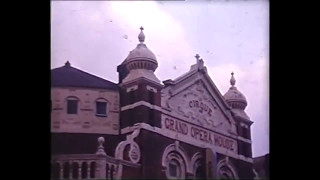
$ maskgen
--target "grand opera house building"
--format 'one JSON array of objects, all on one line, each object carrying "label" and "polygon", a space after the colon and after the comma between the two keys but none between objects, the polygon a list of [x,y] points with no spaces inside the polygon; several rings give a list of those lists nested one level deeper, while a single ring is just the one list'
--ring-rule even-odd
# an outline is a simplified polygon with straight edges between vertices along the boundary
[{"label": "grand opera house building", "polygon": [[221,93],[209,76],[203,60],[196,54],[195,61],[188,72],[175,79],[160,81],[154,73],[159,66],[155,54],[144,44],[145,36],[141,27],[141,31],[138,37],[139,43],[117,68],[119,79],[117,84],[83,71],[72,66],[71,62],[66,62],[64,66],[52,69],[51,96],[51,175],[52,179],[161,179],[254,179],[253,163],[250,128],[253,123],[245,112],[247,101],[245,97],[236,87],[235,75],[231,73],[230,87],[228,91]]}]

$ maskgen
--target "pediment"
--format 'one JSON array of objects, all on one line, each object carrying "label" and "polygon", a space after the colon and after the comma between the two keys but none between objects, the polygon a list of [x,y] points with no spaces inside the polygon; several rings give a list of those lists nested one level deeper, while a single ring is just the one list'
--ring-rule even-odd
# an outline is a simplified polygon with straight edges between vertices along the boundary
[{"label": "pediment", "polygon": [[173,83],[173,84],[166,87],[162,90],[162,107],[170,112],[171,115],[182,118],[186,121],[199,126],[215,131],[222,131],[227,132],[232,134],[236,134],[236,130],[235,123],[231,115],[230,109],[223,98],[221,94],[216,87],[206,72],[197,71],[192,73],[186,74],[186,78],[180,78],[178,82]]}]

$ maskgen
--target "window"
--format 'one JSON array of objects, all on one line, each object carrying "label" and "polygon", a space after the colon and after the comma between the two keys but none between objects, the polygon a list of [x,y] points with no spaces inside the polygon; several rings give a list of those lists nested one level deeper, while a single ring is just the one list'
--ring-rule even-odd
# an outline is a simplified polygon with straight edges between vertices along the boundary
[{"label": "window", "polygon": [[196,169],[195,172],[195,179],[205,179],[204,165],[203,167],[202,164],[199,160],[196,164],[195,169]]},{"label": "window", "polygon": [[68,99],[67,102],[67,114],[77,114],[78,108],[78,100],[74,99]]},{"label": "window", "polygon": [[103,117],[107,117],[107,102],[99,101],[97,101],[96,104],[96,116]]},{"label": "window", "polygon": [[169,164],[169,175],[172,177],[178,177],[179,173],[180,175],[179,170],[178,163],[175,161],[171,161]]},{"label": "window", "polygon": [[226,166],[222,166],[218,171],[218,172],[220,179],[235,179],[236,176],[235,176],[231,170],[231,169]]},{"label": "window", "polygon": [[181,156],[176,152],[172,152],[168,154],[166,162],[167,171],[166,169],[166,175],[168,179],[184,179],[185,177],[185,168],[184,164],[185,164]]}]

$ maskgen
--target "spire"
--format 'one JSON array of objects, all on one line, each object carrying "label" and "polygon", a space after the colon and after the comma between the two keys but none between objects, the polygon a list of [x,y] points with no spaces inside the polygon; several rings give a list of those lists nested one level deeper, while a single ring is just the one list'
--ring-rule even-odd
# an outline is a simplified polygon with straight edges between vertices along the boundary
[{"label": "spire", "polygon": [[141,25],[140,29],[141,31],[138,37],[140,43],[143,43],[145,40],[145,36],[143,32],[144,29]]},{"label": "spire", "polygon": [[234,73],[232,72],[231,74],[232,76],[230,80],[230,84],[231,84],[233,88],[236,82],[235,78],[234,77]]},{"label": "spire", "polygon": [[71,65],[69,61],[68,60],[65,64],[66,67],[70,67]]}]

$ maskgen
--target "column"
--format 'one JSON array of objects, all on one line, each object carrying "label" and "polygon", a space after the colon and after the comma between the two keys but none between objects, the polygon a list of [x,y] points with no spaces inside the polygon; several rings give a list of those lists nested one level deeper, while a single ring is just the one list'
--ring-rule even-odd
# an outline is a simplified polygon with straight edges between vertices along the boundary
[{"label": "column", "polygon": [[78,169],[78,179],[81,179],[82,171],[82,166],[81,168],[82,164],[82,161],[79,161],[78,164],[79,164]]},{"label": "column", "polygon": [[90,161],[86,162],[88,163],[87,174],[87,179],[90,179],[91,178],[90,174],[91,176],[91,170],[90,165],[91,167],[91,162]]}]

